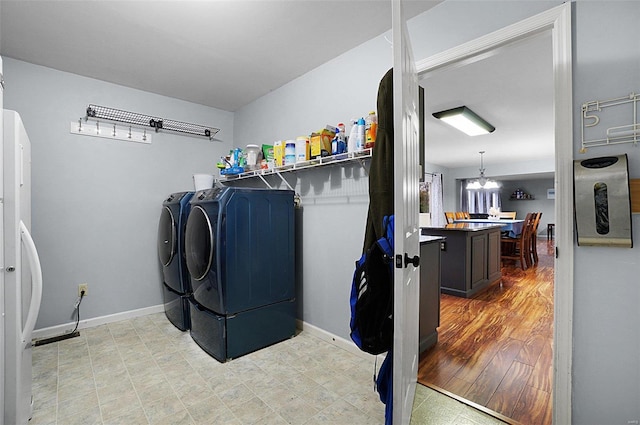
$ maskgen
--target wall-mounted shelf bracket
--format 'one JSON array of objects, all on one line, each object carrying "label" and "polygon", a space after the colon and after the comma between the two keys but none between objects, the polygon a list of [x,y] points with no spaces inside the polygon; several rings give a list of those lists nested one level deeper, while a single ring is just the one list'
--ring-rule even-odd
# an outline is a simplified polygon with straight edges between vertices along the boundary
[{"label": "wall-mounted shelf bracket", "polygon": [[[582,146],[580,152],[585,153],[587,148],[601,146],[630,143],[637,144],[640,140],[640,124],[638,124],[638,103],[640,99],[640,95],[632,92],[630,95],[613,99],[601,101],[591,101],[583,104],[581,118],[582,124],[581,128],[582,132]],[[631,114],[623,125],[615,121],[622,115],[611,113],[607,108],[623,105],[628,105],[631,110]],[[597,137],[598,136],[603,136],[601,128],[595,129],[601,123],[606,125],[606,130],[603,137]],[[593,135],[595,132],[596,138],[588,140],[588,136]],[[600,129],[600,134],[596,133]]]},{"label": "wall-mounted shelf bracket", "polygon": [[[362,168],[366,176],[368,177],[369,175],[367,167],[365,165],[365,160],[362,158],[358,158],[358,161]],[[371,156],[369,155],[367,158],[368,158]]]},{"label": "wall-mounted shelf bracket", "polygon": [[257,174],[257,175],[262,181],[269,189],[273,189],[273,188],[266,180],[261,174]]},{"label": "wall-mounted shelf bracket", "polygon": [[282,175],[280,171],[276,169],[275,171],[274,169],[274,174],[276,174],[282,181],[287,187],[289,190],[294,191],[296,191],[295,190]]}]

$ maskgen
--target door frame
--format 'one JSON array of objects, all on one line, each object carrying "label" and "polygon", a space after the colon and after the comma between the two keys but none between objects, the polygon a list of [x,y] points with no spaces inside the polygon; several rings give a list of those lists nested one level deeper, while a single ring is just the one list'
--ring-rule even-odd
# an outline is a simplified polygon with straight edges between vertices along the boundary
[{"label": "door frame", "polygon": [[553,424],[571,424],[572,376],[572,335],[574,268],[573,189],[572,165],[573,157],[572,54],[571,27],[571,3],[567,2],[539,14],[422,60],[416,62],[417,73],[421,74],[450,67],[456,67],[490,54],[510,44],[551,30],[552,39],[554,88],[553,92],[555,151],[555,187],[557,195],[555,201],[556,239],[556,249],[554,295],[553,392]]}]

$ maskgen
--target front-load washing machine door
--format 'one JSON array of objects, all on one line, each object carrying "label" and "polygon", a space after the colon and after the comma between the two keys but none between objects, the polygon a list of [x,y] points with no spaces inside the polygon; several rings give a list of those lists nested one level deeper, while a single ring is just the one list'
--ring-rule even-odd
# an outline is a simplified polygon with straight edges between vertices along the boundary
[{"label": "front-load washing machine door", "polygon": [[177,239],[176,222],[174,216],[169,207],[165,206],[162,210],[158,227],[158,242],[157,240],[158,253],[161,264],[165,267],[169,266],[176,253],[177,247]]},{"label": "front-load washing machine door", "polygon": [[202,306],[214,312],[223,313],[223,308],[216,270],[216,223],[215,214],[209,214],[201,205],[194,205],[191,210],[187,222],[185,237],[185,245],[186,263],[191,279],[194,300]]},{"label": "front-load washing machine door", "polygon": [[184,279],[181,275],[181,260],[178,253],[178,236],[177,227],[178,223],[172,210],[167,206],[163,206],[158,227],[158,238],[157,242],[158,254],[159,259],[162,266],[162,272],[163,282],[176,291],[182,292],[183,283]]}]

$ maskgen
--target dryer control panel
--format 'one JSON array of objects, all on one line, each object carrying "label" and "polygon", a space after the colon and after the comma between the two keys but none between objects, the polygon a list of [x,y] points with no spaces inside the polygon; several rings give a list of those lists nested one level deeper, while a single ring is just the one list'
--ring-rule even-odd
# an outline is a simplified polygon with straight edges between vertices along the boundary
[{"label": "dryer control panel", "polygon": [[216,199],[220,194],[220,193],[229,188],[221,188],[217,187],[215,188],[203,190],[196,192],[195,197],[194,195],[194,200],[200,201],[211,200]]}]

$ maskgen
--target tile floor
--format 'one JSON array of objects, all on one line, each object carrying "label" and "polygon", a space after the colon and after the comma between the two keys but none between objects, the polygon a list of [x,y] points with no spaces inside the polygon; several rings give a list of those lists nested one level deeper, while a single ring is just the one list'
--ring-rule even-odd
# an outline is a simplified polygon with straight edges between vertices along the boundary
[{"label": "tile floor", "polygon": [[[281,343],[222,364],[206,354],[192,340],[188,332],[180,332],[160,313],[81,330],[80,337],[33,348],[33,371],[34,415],[29,425],[79,425],[208,424],[223,425],[330,424],[337,425],[384,424],[384,409],[372,387],[373,364],[305,332]],[[411,424],[497,424],[501,422],[418,384]]]}]

